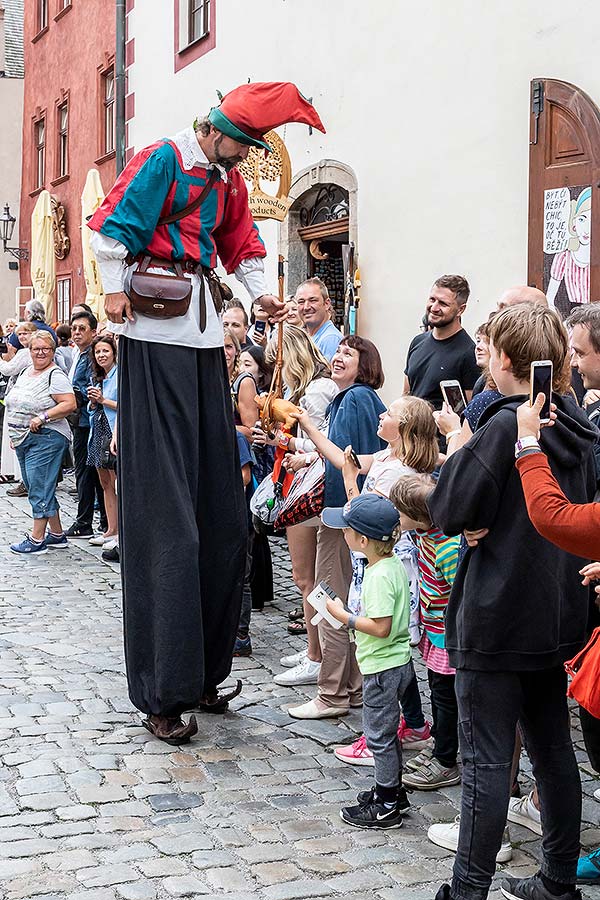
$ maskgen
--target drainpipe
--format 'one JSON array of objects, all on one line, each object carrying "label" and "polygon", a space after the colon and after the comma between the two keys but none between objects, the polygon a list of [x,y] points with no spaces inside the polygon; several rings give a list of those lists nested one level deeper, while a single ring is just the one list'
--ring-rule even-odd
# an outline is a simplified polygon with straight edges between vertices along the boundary
[{"label": "drainpipe", "polygon": [[122,171],[125,165],[125,98],[126,90],[125,57],[126,11],[125,0],[116,0],[116,40],[115,63],[115,97],[116,111],[115,132],[116,154],[116,169],[117,175]]}]

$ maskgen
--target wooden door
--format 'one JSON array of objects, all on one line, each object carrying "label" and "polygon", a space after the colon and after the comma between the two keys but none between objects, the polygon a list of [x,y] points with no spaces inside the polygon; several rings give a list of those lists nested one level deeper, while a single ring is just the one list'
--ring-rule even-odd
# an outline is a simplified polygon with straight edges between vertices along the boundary
[{"label": "wooden door", "polygon": [[546,292],[549,300],[565,317],[575,305],[600,300],[600,110],[582,90],[566,82],[544,79],[531,83],[529,198],[528,283]]}]

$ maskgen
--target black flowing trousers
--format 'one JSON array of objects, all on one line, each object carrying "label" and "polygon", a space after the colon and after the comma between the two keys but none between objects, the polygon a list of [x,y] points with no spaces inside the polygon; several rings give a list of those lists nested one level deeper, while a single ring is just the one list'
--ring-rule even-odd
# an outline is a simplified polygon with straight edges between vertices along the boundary
[{"label": "black flowing trousers", "polygon": [[174,717],[196,706],[205,691],[212,690],[229,675],[240,610],[246,558],[247,516],[223,348],[197,349],[121,338],[119,342],[118,480],[120,541],[126,665],[130,700],[144,713]]}]

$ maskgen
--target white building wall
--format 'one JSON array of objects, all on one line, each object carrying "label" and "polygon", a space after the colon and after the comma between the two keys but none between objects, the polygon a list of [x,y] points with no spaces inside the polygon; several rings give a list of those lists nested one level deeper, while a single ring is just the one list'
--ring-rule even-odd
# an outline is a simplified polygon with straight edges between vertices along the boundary
[{"label": "white building wall", "polygon": [[[128,88],[135,91],[135,118],[130,124],[130,142],[138,149],[158,136],[171,134],[216,103],[216,89],[224,93],[245,81],[291,80],[313,101],[329,133],[323,135],[296,124],[280,130],[290,153],[294,173],[323,158],[337,159],[354,169],[358,180],[358,247],[363,288],[359,331],[372,338],[381,350],[388,379],[384,392],[389,399],[401,392],[405,349],[417,331],[430,285],[440,273],[466,274],[473,290],[464,324],[471,331],[485,319],[503,288],[526,280],[529,113],[529,85],[534,77],[549,77],[574,82],[600,104],[600,12],[598,0],[581,0],[574,6],[559,0],[510,0],[487,5],[471,0],[423,0],[417,5],[380,0],[372,4],[351,0],[264,0],[253,4],[236,0],[217,0],[217,48],[175,75],[173,61],[173,1],[139,0],[129,17],[129,34],[136,38],[136,57]],[[275,288],[277,225],[265,222],[260,227],[270,254],[269,272]]]}]

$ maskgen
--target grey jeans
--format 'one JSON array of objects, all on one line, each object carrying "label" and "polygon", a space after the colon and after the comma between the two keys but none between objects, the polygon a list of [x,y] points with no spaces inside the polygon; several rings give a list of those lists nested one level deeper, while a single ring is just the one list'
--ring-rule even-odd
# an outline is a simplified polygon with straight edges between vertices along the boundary
[{"label": "grey jeans", "polygon": [[364,676],[363,685],[363,726],[368,748],[373,753],[375,769],[375,782],[382,787],[395,787],[399,784],[402,767],[402,750],[397,734],[400,715],[399,703],[412,679],[416,677],[411,660],[406,665],[385,670],[381,672]]}]

